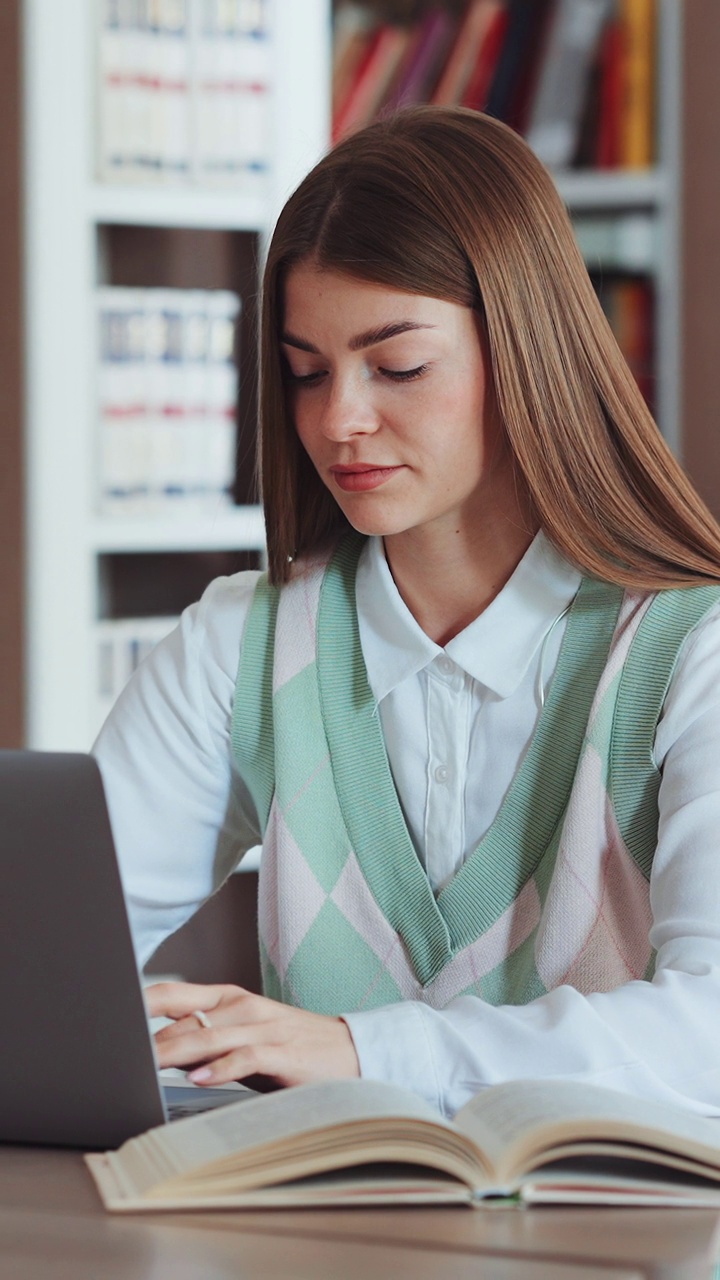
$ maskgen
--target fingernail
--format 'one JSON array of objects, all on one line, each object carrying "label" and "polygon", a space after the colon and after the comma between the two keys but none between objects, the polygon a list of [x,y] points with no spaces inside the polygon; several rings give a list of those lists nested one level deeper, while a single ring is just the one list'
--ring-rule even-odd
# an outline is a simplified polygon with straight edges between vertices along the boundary
[{"label": "fingernail", "polygon": [[187,1078],[194,1083],[202,1083],[212,1078],[212,1071],[206,1067],[201,1067],[188,1073]]}]

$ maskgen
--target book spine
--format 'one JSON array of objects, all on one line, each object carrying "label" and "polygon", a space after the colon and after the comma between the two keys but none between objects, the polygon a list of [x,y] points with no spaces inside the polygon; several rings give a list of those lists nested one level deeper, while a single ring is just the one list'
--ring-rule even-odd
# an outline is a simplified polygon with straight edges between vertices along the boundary
[{"label": "book spine", "polygon": [[530,91],[530,86],[542,45],[544,30],[550,11],[548,0],[537,0],[531,5],[524,0],[510,0],[508,7],[508,24],[487,101],[486,110],[490,114],[519,130],[523,128],[525,110]]},{"label": "book spine", "polygon": [[463,18],[449,57],[431,97],[432,105],[451,106],[460,104],[469,84],[481,46],[491,23],[500,6],[499,0],[472,0]]},{"label": "book spine", "polygon": [[610,0],[559,0],[551,24],[546,50],[542,62],[526,135],[529,144],[544,163],[552,168],[568,167],[575,153],[595,55],[604,25],[610,12]]},{"label": "book spine", "polygon": [[400,65],[410,38],[409,29],[388,25],[378,28],[372,41],[366,60],[333,124],[333,136],[335,141],[348,135],[371,121],[378,110]]},{"label": "book spine", "polygon": [[238,388],[236,353],[236,335],[240,301],[236,295],[228,291],[215,291],[208,295],[207,408],[207,433],[203,454],[203,482],[207,495],[230,502],[236,469],[237,435],[236,427]]},{"label": "book spine", "polygon": [[147,481],[145,454],[146,413],[144,368],[145,344],[145,306],[143,289],[99,288],[97,298],[99,343],[98,394],[99,443],[98,454],[99,482],[99,505],[102,512],[122,511],[144,494]]},{"label": "book spine", "polygon": [[159,0],[156,17],[154,62],[156,69],[153,79],[154,98],[153,125],[153,151],[157,158],[158,176],[165,182],[186,182],[190,175],[190,54],[189,9],[187,0]]},{"label": "book spine", "polygon": [[107,514],[185,513],[190,509],[217,510],[218,503],[230,503],[235,476],[236,428],[238,386],[235,330],[241,299],[229,291],[138,290],[107,287],[97,291],[99,343],[98,396],[99,441],[98,454],[100,510]]},{"label": "book spine", "polygon": [[204,185],[241,187],[250,194],[264,195],[269,169],[270,137],[269,86],[270,78],[268,7],[262,0],[241,0],[229,7],[223,0],[204,0],[194,27],[197,37],[194,64],[195,154],[196,180]]},{"label": "book spine", "polygon": [[403,107],[417,104],[428,100],[439,77],[455,31],[455,24],[449,12],[443,9],[434,8],[419,22],[408,45],[407,52],[399,69],[397,79],[383,105],[383,109],[389,112]]},{"label": "book spine", "polygon": [[613,13],[602,35],[600,51],[600,76],[597,130],[594,157],[596,167],[613,169],[619,166],[619,143],[623,109],[622,62],[622,49],[623,39],[621,25],[617,15]]},{"label": "book spine", "polygon": [[477,59],[462,101],[463,106],[476,110],[485,110],[490,91],[507,33],[509,16],[506,6],[502,3],[495,3],[494,12],[478,51]]},{"label": "book spine", "polygon": [[98,112],[99,141],[98,146],[98,176],[106,182],[124,178],[127,165],[125,147],[128,125],[127,119],[128,33],[127,15],[119,0],[105,0],[101,13],[98,34],[97,78],[99,107]]},{"label": "book spine", "polygon": [[348,5],[341,8],[335,20],[333,48],[332,97],[332,130],[334,139],[338,134],[338,120],[368,57],[375,30],[368,10],[361,5]]},{"label": "book spine", "polygon": [[654,156],[654,77],[656,30],[655,0],[620,0],[620,17],[623,35],[623,105],[620,144],[620,165],[625,168],[647,168],[652,164]]}]

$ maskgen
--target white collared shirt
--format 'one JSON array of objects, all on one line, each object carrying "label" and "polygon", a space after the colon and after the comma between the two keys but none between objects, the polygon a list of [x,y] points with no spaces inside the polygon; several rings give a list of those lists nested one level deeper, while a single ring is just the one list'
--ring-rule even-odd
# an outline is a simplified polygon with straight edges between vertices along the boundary
[{"label": "white collared shirt", "polygon": [[415,847],[436,892],[448,882],[487,832],[530,742],[541,706],[536,660],[545,641],[543,682],[554,672],[564,628],[563,616],[577,591],[581,577],[541,535],[536,538],[506,586],[480,616],[442,649],[422,631],[397,592],[379,539],[372,540],[359,565],[356,587],[361,640],[370,686],[378,704],[387,751],[398,794]]},{"label": "white collared shirt", "polygon": [[[694,630],[683,648],[656,735],[655,759],[662,772],[659,840],[651,880],[652,944],[659,952],[655,981],[629,983],[612,993],[584,996],[565,986],[525,1006],[491,1007],[475,997],[462,997],[440,1012],[416,1002],[346,1016],[365,1076],[405,1083],[449,1115],[484,1086],[510,1078],[554,1076],[590,1080],[720,1115],[720,720],[720,608]],[[490,825],[525,753],[557,660],[568,608],[581,578],[540,533],[502,591],[478,619],[441,649],[422,632],[395,589],[379,540],[370,539],[358,567],[357,602],[361,641],[371,688],[376,699],[393,776],[411,836],[433,886],[442,887],[472,851]],[[177,630],[153,652],[122,695],[95,745],[104,780],[140,961],[198,908],[246,849],[258,841],[257,821],[247,791],[234,770],[230,748],[230,726],[238,658],[257,573],[244,573],[212,583],[199,603],[187,610]]]}]

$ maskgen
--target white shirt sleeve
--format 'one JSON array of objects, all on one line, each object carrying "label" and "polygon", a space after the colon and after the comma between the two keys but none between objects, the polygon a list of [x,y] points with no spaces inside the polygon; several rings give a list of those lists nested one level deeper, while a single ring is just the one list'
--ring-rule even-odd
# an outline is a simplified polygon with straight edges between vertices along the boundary
[{"label": "white shirt sleeve", "polygon": [[187,920],[222,882],[248,849],[259,842],[259,830],[254,807],[246,788],[232,766],[230,732],[236,674],[244,628],[258,575],[247,572],[213,581],[199,603],[185,611],[177,628],[150,653],[121,695],[93,747],[102,773],[138,959],[143,965],[164,938]]},{"label": "white shirt sleeve", "polygon": [[682,651],[656,734],[655,759],[662,772],[659,834],[650,887],[653,924],[649,940],[658,953],[653,982],[632,981],[609,993],[584,995],[565,985],[524,1006],[492,1006],[473,996],[460,997],[440,1012],[416,1001],[346,1016],[365,1077],[399,1081],[416,1090],[449,1116],[479,1090],[508,1079],[554,1077],[599,1083],[628,1092],[671,1102],[705,1114],[720,1115],[720,754],[720,615],[717,609],[692,634]]}]

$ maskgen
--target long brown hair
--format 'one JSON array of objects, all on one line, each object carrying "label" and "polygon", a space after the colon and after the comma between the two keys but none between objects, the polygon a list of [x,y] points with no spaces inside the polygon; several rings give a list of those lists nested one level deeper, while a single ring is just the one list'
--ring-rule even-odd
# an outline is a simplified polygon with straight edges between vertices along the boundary
[{"label": "long brown hair", "polygon": [[261,472],[271,580],[286,581],[291,557],[320,548],[348,523],[299,443],[288,407],[279,343],[282,327],[284,282],[289,268],[304,260],[363,280],[472,307],[483,320],[497,405],[518,474],[544,532],[569,560],[590,576],[647,590],[720,579],[720,529],[661,437],[602,312],[575,241],[570,220],[548,173],[521,139],[497,120],[465,109],[425,107],[401,112],[348,138],[319,162],[284,206],[272,238],[264,278],[261,345]]}]

